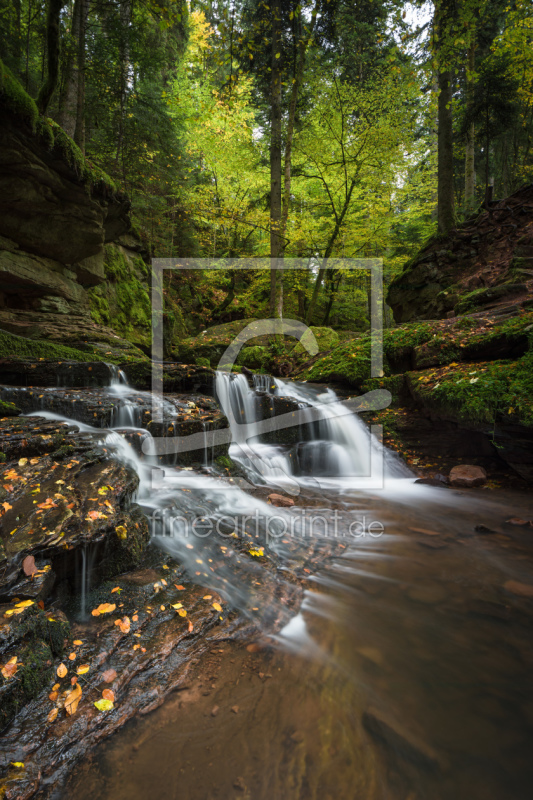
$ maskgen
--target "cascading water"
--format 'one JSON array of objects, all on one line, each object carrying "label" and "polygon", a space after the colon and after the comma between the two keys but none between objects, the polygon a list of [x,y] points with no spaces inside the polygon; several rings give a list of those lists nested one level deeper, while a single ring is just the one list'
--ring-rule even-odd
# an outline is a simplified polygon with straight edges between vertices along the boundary
[{"label": "cascading water", "polygon": [[[382,446],[361,420],[341,403],[331,388],[324,391],[301,384],[290,383],[268,376],[254,376],[254,385],[260,392],[294,400],[298,411],[292,424],[298,427],[300,441],[291,447],[261,442],[261,432],[265,429],[255,403],[256,395],[249,387],[246,376],[217,372],[216,391],[221,405],[230,421],[232,436],[231,456],[243,466],[252,481],[255,475],[275,484],[294,488],[295,483],[317,485],[317,479],[326,478],[331,486],[331,480],[340,479],[342,484],[350,486],[350,479],[356,479],[363,486],[365,480],[410,477],[411,473],[399,458]],[[276,429],[275,419],[269,430]]]}]

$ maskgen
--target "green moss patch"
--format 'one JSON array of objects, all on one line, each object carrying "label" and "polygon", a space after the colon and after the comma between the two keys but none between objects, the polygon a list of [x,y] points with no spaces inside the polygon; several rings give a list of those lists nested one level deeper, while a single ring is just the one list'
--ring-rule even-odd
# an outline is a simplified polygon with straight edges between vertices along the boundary
[{"label": "green moss patch", "polygon": [[443,367],[418,373],[410,373],[407,377],[413,396],[426,407],[461,421],[477,423],[494,423],[499,418],[517,422],[528,427],[533,427],[533,351],[529,351],[524,357],[516,361],[504,360],[463,364],[453,363]]},{"label": "green moss patch", "polygon": [[0,357],[17,357],[25,359],[49,359],[62,361],[65,360],[76,360],[86,362],[98,360],[107,360],[102,357],[92,353],[88,354],[74,348],[45,341],[30,339],[13,334],[0,330]]}]

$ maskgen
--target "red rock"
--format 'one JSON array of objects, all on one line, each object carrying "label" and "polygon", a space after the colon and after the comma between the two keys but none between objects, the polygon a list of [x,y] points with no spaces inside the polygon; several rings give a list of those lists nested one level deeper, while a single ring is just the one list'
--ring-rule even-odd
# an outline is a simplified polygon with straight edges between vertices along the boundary
[{"label": "red rock", "polygon": [[289,507],[294,505],[294,500],[279,494],[274,493],[268,496],[268,502],[273,505],[279,507]]},{"label": "red rock", "polygon": [[487,481],[487,473],[482,467],[471,465],[458,465],[460,466],[453,467],[449,475],[449,480],[451,485],[457,487],[469,488],[482,485]]}]

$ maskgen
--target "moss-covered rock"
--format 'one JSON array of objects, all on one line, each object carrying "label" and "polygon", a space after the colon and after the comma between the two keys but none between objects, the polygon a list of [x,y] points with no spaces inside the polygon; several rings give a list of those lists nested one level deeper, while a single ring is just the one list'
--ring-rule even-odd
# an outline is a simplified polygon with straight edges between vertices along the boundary
[{"label": "moss-covered rock", "polygon": [[21,413],[19,408],[15,404],[11,402],[6,402],[0,399],[0,417],[6,417],[17,416]]},{"label": "moss-covered rock", "polygon": [[54,342],[31,339],[13,334],[0,329],[0,357],[17,357],[23,359],[50,359],[56,361],[66,360],[73,361],[73,360],[86,362],[98,360],[98,356],[92,354],[88,354],[74,348],[54,343]]}]

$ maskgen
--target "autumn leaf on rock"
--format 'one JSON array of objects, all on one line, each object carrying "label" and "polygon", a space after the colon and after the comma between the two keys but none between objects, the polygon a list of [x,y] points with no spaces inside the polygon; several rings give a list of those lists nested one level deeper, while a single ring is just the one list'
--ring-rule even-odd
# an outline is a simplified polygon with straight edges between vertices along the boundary
[{"label": "autumn leaf on rock", "polygon": [[17,664],[17,658],[18,657],[14,656],[2,667],[1,672],[2,676],[7,680],[8,680],[16,674],[19,664]]},{"label": "autumn leaf on rock", "polygon": [[215,603],[212,604],[212,606],[216,611],[221,612],[222,612],[222,608],[220,604],[215,602]]},{"label": "autumn leaf on rock", "polygon": [[48,722],[53,722],[57,718],[59,709],[56,707],[49,712],[47,719]]},{"label": "autumn leaf on rock", "polygon": [[119,627],[122,633],[126,634],[130,632],[131,623],[129,617],[125,616],[122,620],[120,619],[115,620],[115,625]]},{"label": "autumn leaf on rock", "polygon": [[67,695],[65,699],[65,708],[67,715],[71,716],[71,715],[75,714],[82,695],[82,690],[80,684],[76,683],[74,687]]},{"label": "autumn leaf on rock", "polygon": [[90,666],[88,665],[80,665],[77,669],[77,673],[78,675],[82,675],[88,672],[90,668]]},{"label": "autumn leaf on rock", "polygon": [[68,657],[71,661],[76,659],[76,654],[75,652],[71,652]]},{"label": "autumn leaf on rock", "polygon": [[114,692],[110,689],[104,689],[102,692],[102,697],[107,700],[109,700],[114,703],[115,697]]},{"label": "autumn leaf on rock", "polygon": [[67,674],[68,670],[64,663],[61,663],[57,669],[56,671],[59,678],[64,678]]},{"label": "autumn leaf on rock", "polygon": [[116,609],[116,604],[104,603],[105,604],[100,604],[97,608],[92,610],[91,614],[94,616],[103,615],[103,614],[110,613]]},{"label": "autumn leaf on rock", "polygon": [[74,645],[78,646],[83,644],[82,640],[76,639],[78,640],[74,640],[73,643]]},{"label": "autumn leaf on rock", "polygon": [[102,675],[102,679],[107,683],[111,683],[112,682],[116,679],[117,675],[117,674],[116,670],[112,669],[105,670]]},{"label": "autumn leaf on rock", "polygon": [[127,538],[127,530],[126,526],[122,525],[118,525],[120,526],[116,526],[115,531],[116,532],[118,537],[123,540]]}]

